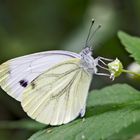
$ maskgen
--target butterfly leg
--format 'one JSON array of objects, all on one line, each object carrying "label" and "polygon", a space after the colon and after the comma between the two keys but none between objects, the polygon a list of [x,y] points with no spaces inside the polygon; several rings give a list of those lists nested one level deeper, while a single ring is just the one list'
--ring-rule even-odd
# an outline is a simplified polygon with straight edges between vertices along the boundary
[{"label": "butterfly leg", "polygon": [[97,73],[99,72],[93,74],[97,75],[104,76],[110,77],[110,75],[105,73]]},{"label": "butterfly leg", "polygon": [[[103,61],[109,61],[110,62],[114,60],[112,59],[110,59],[102,57],[97,57],[94,62],[96,67],[97,65],[98,67],[108,71],[110,70],[106,67],[104,67],[108,65]],[[100,73],[96,71],[95,72],[95,73],[93,74],[98,75],[106,76],[113,80],[115,78],[111,75],[106,73]],[[102,65],[103,64],[105,66],[100,65],[99,63],[100,61]]]},{"label": "butterfly leg", "polygon": [[104,67],[99,64],[97,66],[108,71],[110,71],[105,67]]},{"label": "butterfly leg", "polygon": [[104,73],[93,73],[96,75],[103,76],[107,76],[108,77],[113,81],[115,77],[113,76],[115,75],[112,75]]},{"label": "butterfly leg", "polygon": [[95,58],[98,59],[100,61],[105,60],[106,61],[110,61],[110,62],[114,60],[112,59],[110,59],[102,57],[98,56],[100,57]]},{"label": "butterfly leg", "polygon": [[[97,57],[94,61],[94,65],[106,70],[109,71],[108,68],[104,67],[107,66],[107,64],[102,60],[109,61],[114,61],[111,59],[101,57]],[[100,65],[99,63],[100,61],[102,65],[103,64],[105,66]]]},{"label": "butterfly leg", "polygon": [[103,61],[107,61],[112,62],[113,60],[114,59],[110,59],[102,57],[101,58],[100,56],[95,59],[95,60],[98,65],[99,65],[99,61],[100,62],[106,66],[108,65]]}]

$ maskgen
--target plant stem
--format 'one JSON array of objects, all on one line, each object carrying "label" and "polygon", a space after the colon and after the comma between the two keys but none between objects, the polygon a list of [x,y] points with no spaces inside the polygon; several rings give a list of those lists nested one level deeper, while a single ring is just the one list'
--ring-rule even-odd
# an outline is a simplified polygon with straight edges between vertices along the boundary
[{"label": "plant stem", "polygon": [[133,72],[128,70],[123,69],[122,72],[132,74],[137,77],[140,77],[140,73]]}]

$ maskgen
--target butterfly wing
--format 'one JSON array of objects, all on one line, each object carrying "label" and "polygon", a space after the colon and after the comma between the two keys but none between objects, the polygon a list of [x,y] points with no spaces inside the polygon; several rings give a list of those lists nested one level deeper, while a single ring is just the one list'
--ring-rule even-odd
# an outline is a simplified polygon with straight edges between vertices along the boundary
[{"label": "butterfly wing", "polygon": [[80,67],[80,59],[76,58],[69,60],[59,64],[49,69],[39,76],[34,80],[31,83],[24,91],[21,103],[24,110],[30,117],[42,123],[54,125],[58,125],[67,123],[71,121],[80,115],[83,116],[85,112],[86,99],[87,97],[92,75],[91,75],[84,71],[82,67]]},{"label": "butterfly wing", "polygon": [[52,67],[58,63],[68,60],[72,58],[76,58],[80,56],[78,54],[66,51],[48,51],[46,52],[42,52],[24,56],[9,60],[1,65],[0,66],[0,85],[2,88],[4,90],[11,96],[16,99],[16,100],[21,101],[21,97],[24,90],[27,85],[34,79],[39,75],[48,69]]}]

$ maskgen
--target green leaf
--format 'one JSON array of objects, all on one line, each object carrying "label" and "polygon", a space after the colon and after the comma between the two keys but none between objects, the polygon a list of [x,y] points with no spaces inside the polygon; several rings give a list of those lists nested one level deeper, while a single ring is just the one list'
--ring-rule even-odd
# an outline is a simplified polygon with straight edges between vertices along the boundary
[{"label": "green leaf", "polygon": [[117,84],[107,87],[104,88],[100,90],[94,90],[89,93],[89,95],[87,105],[88,107],[92,106],[96,106],[110,104],[115,104],[113,105],[117,104],[130,103],[132,101],[134,101],[140,98],[140,94],[139,94],[140,92],[130,86],[126,84]]},{"label": "green leaf", "polygon": [[131,36],[126,33],[125,33],[121,31],[119,31],[118,34],[119,39],[120,39],[122,44],[124,45],[126,49],[136,61],[140,64],[140,38]]},{"label": "green leaf", "polygon": [[119,132],[125,128],[126,128],[135,122],[140,120],[140,93],[136,90],[129,86],[125,84],[123,85],[118,84],[116,85],[110,86],[103,89],[94,91],[89,94],[88,102],[87,104],[88,106],[85,118],[83,119],[78,119],[68,124],[56,127],[51,127],[47,129],[40,131],[36,133],[31,137],[30,136],[29,140],[56,140],[60,139],[63,140],[67,139],[72,140],[82,140],[80,139],[89,140],[94,140],[92,139],[98,140],[105,139]]},{"label": "green leaf", "polygon": [[[140,131],[140,122],[135,122],[137,123],[134,123],[125,129],[124,129],[120,132],[116,134],[111,136],[112,137],[110,137],[105,140],[130,140],[131,139],[132,140],[132,138],[138,135],[139,135]],[[136,140],[138,140],[137,138]]]}]

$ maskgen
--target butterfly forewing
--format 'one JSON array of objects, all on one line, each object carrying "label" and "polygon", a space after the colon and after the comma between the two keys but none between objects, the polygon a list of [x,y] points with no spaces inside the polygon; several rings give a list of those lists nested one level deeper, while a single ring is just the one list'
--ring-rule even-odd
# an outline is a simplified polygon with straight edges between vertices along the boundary
[{"label": "butterfly forewing", "polygon": [[49,51],[47,52],[37,53],[9,60],[1,65],[0,66],[0,86],[11,96],[17,100],[21,101],[22,94],[25,88],[38,76],[50,68],[57,64],[70,59],[73,58],[78,58],[79,56],[78,54],[70,52],[64,51]]},{"label": "butterfly forewing", "polygon": [[78,58],[75,58],[71,59],[54,66],[47,70],[32,81],[30,85],[24,90],[21,103],[23,108],[31,118],[35,119],[40,122],[47,124],[56,125],[64,124],[69,122],[76,118],[79,115],[83,115],[85,114],[81,114],[85,108],[86,100],[90,83],[92,78],[91,74],[88,73],[84,71],[84,70],[80,65],[80,59]]}]

